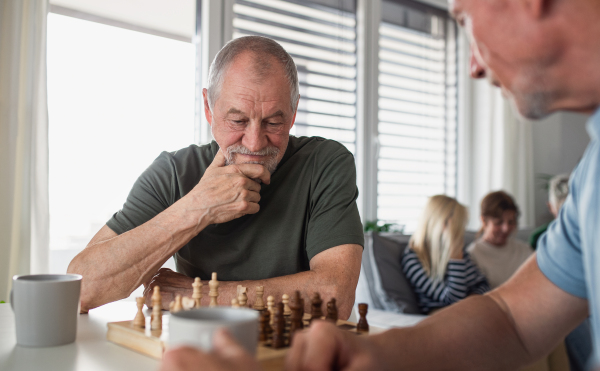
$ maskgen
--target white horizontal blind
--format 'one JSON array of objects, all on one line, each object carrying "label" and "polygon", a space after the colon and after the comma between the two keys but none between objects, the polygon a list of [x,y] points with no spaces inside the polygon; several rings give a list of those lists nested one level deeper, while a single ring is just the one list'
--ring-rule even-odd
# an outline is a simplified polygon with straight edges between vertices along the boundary
[{"label": "white horizontal blind", "polygon": [[351,152],[355,154],[356,142],[356,32],[355,1],[343,0],[289,1],[276,0],[237,0],[234,5],[233,38],[250,35],[259,35],[271,38],[279,42],[294,59],[298,70],[301,96],[295,123],[291,134],[299,136],[318,136],[339,141],[347,147]]},{"label": "white horizontal blind", "polygon": [[437,194],[456,195],[457,164],[457,138],[456,87],[457,83],[455,25],[445,14],[414,3],[385,1],[382,4],[382,21],[380,25],[378,130],[380,146],[378,160],[378,219],[405,225],[405,232],[412,232],[415,228],[428,197]]}]

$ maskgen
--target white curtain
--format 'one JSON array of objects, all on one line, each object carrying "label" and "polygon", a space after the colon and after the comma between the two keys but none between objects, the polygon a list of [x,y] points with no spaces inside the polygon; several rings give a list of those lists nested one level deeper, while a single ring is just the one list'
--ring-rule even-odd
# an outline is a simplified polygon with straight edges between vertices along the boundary
[{"label": "white curtain", "polygon": [[43,273],[48,271],[49,212],[48,207],[48,124],[46,80],[46,42],[47,0],[1,0],[0,5],[0,300],[7,300],[11,285],[12,276],[16,274]]},{"label": "white curtain", "polygon": [[504,190],[514,197],[521,211],[519,222],[519,228],[532,228],[535,223],[535,213],[532,127],[530,122],[518,116],[509,102],[503,98],[499,89],[490,85],[486,80],[471,80],[468,76],[468,45],[463,39],[461,64],[464,94],[461,107],[464,126],[461,137],[461,161],[462,170],[459,174],[459,200],[469,206],[470,215],[469,229],[477,231],[480,227],[480,202],[487,193],[498,190]]}]

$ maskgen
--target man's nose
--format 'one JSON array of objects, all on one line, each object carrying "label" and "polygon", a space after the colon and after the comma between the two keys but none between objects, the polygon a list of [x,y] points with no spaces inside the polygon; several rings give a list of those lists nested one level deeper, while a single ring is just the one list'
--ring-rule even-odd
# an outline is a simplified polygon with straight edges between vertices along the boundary
[{"label": "man's nose", "polygon": [[472,78],[477,79],[484,78],[486,75],[485,69],[479,61],[476,55],[477,51],[475,46],[473,45],[471,46],[470,57],[470,75]]},{"label": "man's nose", "polygon": [[248,149],[253,152],[257,152],[263,149],[267,146],[267,138],[266,134],[263,130],[262,126],[260,122],[251,122],[246,128],[243,139],[242,144]]}]

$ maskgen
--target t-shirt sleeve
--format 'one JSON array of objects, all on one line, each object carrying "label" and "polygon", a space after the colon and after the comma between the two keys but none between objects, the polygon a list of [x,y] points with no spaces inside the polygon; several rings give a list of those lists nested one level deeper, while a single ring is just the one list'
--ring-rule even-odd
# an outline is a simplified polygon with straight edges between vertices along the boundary
[{"label": "t-shirt sleeve", "polygon": [[587,298],[579,230],[579,216],[577,210],[577,170],[573,176],[570,186],[570,193],[562,207],[556,220],[549,225],[547,232],[538,239],[537,262],[540,269],[546,277],[561,289],[573,295],[583,298]]},{"label": "t-shirt sleeve", "polygon": [[310,216],[308,224],[306,250],[309,259],[329,248],[345,244],[356,244],[364,246],[364,238],[361,222],[356,203],[358,192],[356,185],[356,172],[354,159],[351,153],[344,149],[342,153],[333,158],[317,173],[311,198]]},{"label": "t-shirt sleeve", "polygon": [[175,177],[175,170],[171,155],[169,152],[163,152],[140,176],[134,184],[124,204],[122,209],[115,213],[107,223],[107,226],[117,234],[121,234],[143,224],[169,207],[174,201]]}]

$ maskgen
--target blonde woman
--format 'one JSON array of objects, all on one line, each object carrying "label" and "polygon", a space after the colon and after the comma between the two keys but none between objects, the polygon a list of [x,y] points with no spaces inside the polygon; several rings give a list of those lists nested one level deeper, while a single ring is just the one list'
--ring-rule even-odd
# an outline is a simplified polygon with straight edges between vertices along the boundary
[{"label": "blonde woman", "polygon": [[466,208],[454,199],[443,195],[437,195],[430,198],[424,211],[417,229],[409,241],[409,245],[402,258],[402,267],[417,296],[421,311],[425,314],[461,300],[472,294],[482,294],[490,290],[486,279],[479,271],[464,251],[464,233],[468,217]]}]

